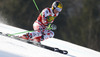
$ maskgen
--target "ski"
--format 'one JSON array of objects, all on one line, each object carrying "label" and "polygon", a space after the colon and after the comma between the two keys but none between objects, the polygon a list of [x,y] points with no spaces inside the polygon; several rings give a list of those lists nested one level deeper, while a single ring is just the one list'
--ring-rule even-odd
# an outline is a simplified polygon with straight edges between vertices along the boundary
[{"label": "ski", "polygon": [[24,39],[17,37],[19,36],[16,36],[12,35],[14,36],[9,36],[9,33],[6,33],[0,32],[0,35],[12,38],[25,42],[39,47],[49,50],[63,54],[68,54],[68,51],[59,49],[59,48],[52,47],[45,45],[42,44],[36,45],[31,41]]}]

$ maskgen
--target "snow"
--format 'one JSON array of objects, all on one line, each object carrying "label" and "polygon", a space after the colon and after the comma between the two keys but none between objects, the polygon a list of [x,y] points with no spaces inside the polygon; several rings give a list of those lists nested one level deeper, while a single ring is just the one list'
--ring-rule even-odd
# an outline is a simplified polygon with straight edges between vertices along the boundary
[{"label": "snow", "polygon": [[[60,40],[55,38],[51,38],[41,42],[42,44],[54,47],[58,47],[60,49],[67,50],[69,53],[66,55],[55,52],[45,49],[32,45],[18,40],[13,39],[8,37],[2,36],[0,34],[0,57],[100,57],[100,52],[87,48],[74,44],[66,41]],[[11,26],[5,24],[1,24],[0,22],[0,32],[9,33],[16,33],[26,31],[26,30]]]}]

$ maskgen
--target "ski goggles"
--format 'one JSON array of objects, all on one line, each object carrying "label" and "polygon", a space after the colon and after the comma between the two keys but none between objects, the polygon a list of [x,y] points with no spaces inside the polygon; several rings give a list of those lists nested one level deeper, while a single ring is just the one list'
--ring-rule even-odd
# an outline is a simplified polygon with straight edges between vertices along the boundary
[{"label": "ski goggles", "polygon": [[57,7],[56,10],[60,12],[61,12],[62,9]]}]

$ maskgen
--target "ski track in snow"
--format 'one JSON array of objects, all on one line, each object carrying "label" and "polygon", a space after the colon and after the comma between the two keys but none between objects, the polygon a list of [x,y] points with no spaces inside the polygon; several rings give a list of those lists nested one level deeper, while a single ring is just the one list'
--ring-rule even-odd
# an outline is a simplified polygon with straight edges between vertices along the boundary
[{"label": "ski track in snow", "polygon": [[[100,57],[100,52],[87,48],[77,45],[73,44],[69,42],[63,41],[58,39],[52,38],[45,40],[41,42],[42,44],[47,45],[52,47],[56,47],[63,50],[67,50],[68,52],[68,54],[66,55],[55,52],[45,49],[39,47],[26,43],[22,42],[18,40],[13,39],[8,37],[2,36],[0,34],[0,57],[57,57],[55,56],[60,57]],[[0,32],[8,33],[12,33],[10,34],[15,33],[26,31],[26,30],[11,26],[3,24],[0,23]]]}]

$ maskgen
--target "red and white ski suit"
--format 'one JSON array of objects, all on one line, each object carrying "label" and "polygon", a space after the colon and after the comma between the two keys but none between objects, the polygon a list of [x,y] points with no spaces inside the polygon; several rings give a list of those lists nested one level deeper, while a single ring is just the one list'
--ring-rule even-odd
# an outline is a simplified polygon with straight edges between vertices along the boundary
[{"label": "red and white ski suit", "polygon": [[44,40],[45,39],[54,37],[54,32],[50,30],[45,30],[48,24],[54,23],[53,22],[54,20],[58,15],[60,13],[54,14],[52,9],[50,8],[45,8],[39,15],[36,21],[34,22],[33,27],[34,30],[37,30],[37,33],[39,33],[38,36],[34,37],[35,40],[36,38],[38,42],[40,42],[43,35]]}]

